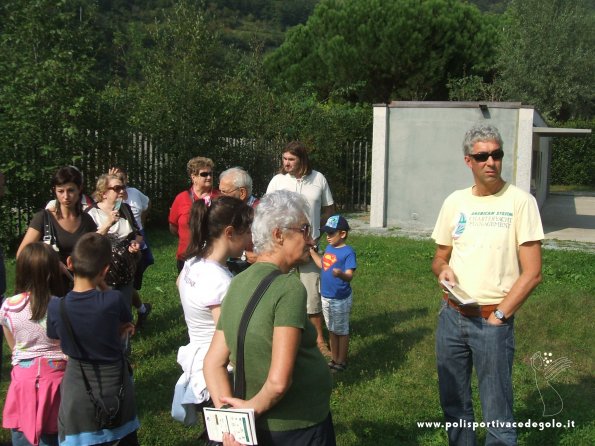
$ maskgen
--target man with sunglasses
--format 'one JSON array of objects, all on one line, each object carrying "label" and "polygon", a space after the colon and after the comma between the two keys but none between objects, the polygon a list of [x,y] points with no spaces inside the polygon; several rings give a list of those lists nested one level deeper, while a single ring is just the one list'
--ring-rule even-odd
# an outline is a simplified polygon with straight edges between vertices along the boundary
[{"label": "man with sunglasses", "polygon": [[432,269],[438,280],[456,284],[475,300],[475,304],[463,305],[451,294],[444,290],[436,337],[436,350],[440,397],[446,423],[451,423],[447,433],[451,445],[476,444],[471,392],[471,373],[474,365],[477,374],[483,418],[487,428],[486,445],[517,445],[516,432],[513,422],[512,368],[514,349],[514,315],[541,280],[541,241],[544,237],[539,211],[534,197],[502,179],[503,142],[497,128],[480,122],[466,133],[463,144],[465,164],[472,170],[474,186],[453,193],[445,200],[432,235],[437,244]]},{"label": "man with sunglasses", "polygon": [[[309,205],[309,219],[312,229],[312,237],[317,244],[321,228],[334,211],[334,203],[330,188],[324,175],[312,169],[309,160],[307,147],[299,141],[292,141],[283,148],[282,157],[282,165],[278,174],[273,177],[267,188],[267,193],[279,190],[287,190],[297,192],[305,198]],[[316,329],[318,347],[324,356],[330,357],[330,353],[323,335],[323,327],[322,304],[319,292],[320,271],[311,258],[308,263],[299,266],[300,279],[307,291],[307,311],[309,319]]]}]

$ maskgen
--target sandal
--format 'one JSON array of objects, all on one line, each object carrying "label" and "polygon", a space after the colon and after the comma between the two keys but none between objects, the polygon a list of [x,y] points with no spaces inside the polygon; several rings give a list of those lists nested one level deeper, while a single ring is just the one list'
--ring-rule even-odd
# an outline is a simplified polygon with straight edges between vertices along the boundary
[{"label": "sandal", "polygon": [[341,372],[346,370],[347,366],[347,364],[343,363],[338,363],[333,360],[331,360],[328,364],[328,365],[331,370],[332,371],[337,372]]}]

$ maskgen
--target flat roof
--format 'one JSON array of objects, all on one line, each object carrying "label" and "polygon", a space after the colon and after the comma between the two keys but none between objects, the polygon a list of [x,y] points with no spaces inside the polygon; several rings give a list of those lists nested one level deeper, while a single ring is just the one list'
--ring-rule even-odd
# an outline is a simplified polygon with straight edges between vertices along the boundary
[{"label": "flat roof", "polygon": [[544,137],[577,136],[581,136],[590,135],[593,131],[590,129],[562,128],[543,127],[533,127],[533,133]]},{"label": "flat roof", "polygon": [[405,108],[486,108],[497,108],[514,109],[525,108],[534,109],[534,107],[530,105],[524,105],[519,102],[491,102],[481,101],[475,102],[453,101],[393,101],[388,104],[374,104],[374,107]]}]

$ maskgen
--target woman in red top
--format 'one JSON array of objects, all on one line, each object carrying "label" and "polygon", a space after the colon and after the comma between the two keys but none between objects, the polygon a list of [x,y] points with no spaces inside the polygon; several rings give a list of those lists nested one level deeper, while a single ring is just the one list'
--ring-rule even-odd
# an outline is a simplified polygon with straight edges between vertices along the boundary
[{"label": "woman in red top", "polygon": [[199,199],[208,200],[214,198],[219,195],[219,191],[213,187],[214,168],[214,164],[211,159],[203,157],[194,157],[187,162],[187,171],[192,183],[190,188],[179,193],[174,200],[168,217],[170,232],[179,238],[177,251],[176,255],[178,272],[180,272],[184,264],[184,254],[190,240],[189,220],[190,216],[190,210],[193,202]]}]

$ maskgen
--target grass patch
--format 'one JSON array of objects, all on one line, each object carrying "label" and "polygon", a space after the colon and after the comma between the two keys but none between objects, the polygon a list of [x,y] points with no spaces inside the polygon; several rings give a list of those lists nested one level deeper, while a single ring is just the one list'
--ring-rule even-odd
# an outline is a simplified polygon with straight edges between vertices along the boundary
[{"label": "grass patch", "polygon": [[[417,421],[440,421],[442,417],[438,396],[434,351],[434,335],[441,294],[429,267],[435,248],[431,241],[392,237],[362,236],[351,234],[348,241],[357,251],[359,267],[353,283],[354,298],[349,369],[335,376],[331,403],[339,445],[442,445],[446,443],[445,431],[437,428],[418,428]],[[594,327],[590,317],[595,291],[595,253],[575,251],[544,250],[544,281],[516,317],[516,350],[514,370],[515,414],[516,421],[550,421],[551,417],[542,417],[542,405],[530,359],[535,352],[552,352],[553,358],[566,357],[572,361],[571,366],[551,382],[565,403],[562,412],[554,417],[558,421],[574,420],[576,428],[519,429],[519,445],[590,445],[595,437],[595,390],[593,374],[594,347],[591,338]],[[139,433],[141,445],[197,445],[201,426],[187,428],[172,420],[169,414],[174,385],[181,372],[176,362],[177,348],[187,342],[187,334],[175,281],[175,240],[165,230],[154,230],[149,233],[157,262],[146,273],[142,297],[155,306],[145,328],[133,341],[133,356],[138,406],[142,426]],[[0,394],[3,400],[10,371],[9,357],[4,346],[4,361]],[[13,284],[14,263],[8,262],[9,290]],[[476,415],[481,415],[474,381]],[[2,430],[0,441],[9,441],[8,431]],[[486,433],[479,429],[480,442]]]},{"label": "grass patch", "polygon": [[550,185],[550,192],[595,192],[595,188],[593,186],[585,185]]}]

